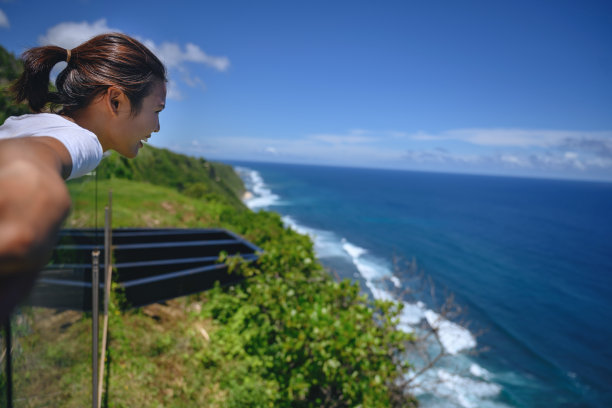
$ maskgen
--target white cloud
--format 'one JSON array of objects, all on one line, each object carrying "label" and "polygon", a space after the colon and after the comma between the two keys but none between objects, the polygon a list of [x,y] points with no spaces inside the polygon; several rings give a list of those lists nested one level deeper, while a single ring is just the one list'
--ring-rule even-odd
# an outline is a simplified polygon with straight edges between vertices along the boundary
[{"label": "white cloud", "polygon": [[[541,169],[563,170],[567,171],[570,170],[578,170],[582,172],[594,169],[595,166],[584,161],[583,158],[575,154],[561,154],[554,152],[546,152],[539,154],[535,154],[528,157],[533,167]],[[607,167],[612,167],[612,161],[609,161]]]},{"label": "white cloud", "polygon": [[191,87],[199,87],[203,89],[206,89],[206,87],[202,80],[198,77],[193,77],[188,74],[189,73],[185,73],[182,77],[183,81],[188,85]]},{"label": "white cloud", "polygon": [[[164,42],[158,45],[154,41],[135,36],[156,54],[169,70],[168,98],[177,100],[183,97],[178,84],[173,78],[175,73],[187,86],[205,89],[204,83],[199,77],[191,75],[187,67],[187,63],[192,63],[204,65],[221,72],[228,71],[230,64],[229,58],[222,56],[212,56],[207,54],[196,44],[189,42],[183,45],[171,42]],[[86,22],[64,22],[50,28],[45,35],[39,36],[39,44],[44,45],[50,44],[60,46],[69,49],[73,48],[93,37],[100,34],[110,32],[122,32],[121,29],[108,27],[106,19],[100,19],[92,23]]]},{"label": "white cloud", "polygon": [[355,135],[346,135],[324,134],[316,134],[310,136],[310,139],[331,144],[361,144],[374,142],[378,140],[378,139],[370,137]]},{"label": "white cloud", "polygon": [[447,133],[450,137],[466,141],[475,145],[492,146],[513,146],[517,147],[524,146],[549,146],[567,135],[561,134],[567,132],[541,131],[537,131],[518,129],[461,129],[459,130],[452,130]]},{"label": "white cloud", "polygon": [[10,24],[9,20],[7,16],[2,9],[1,11],[0,9],[0,28],[10,28]]},{"label": "white cloud", "polygon": [[436,150],[430,151],[407,150],[403,156],[404,160],[413,165],[422,165],[432,169],[436,167],[467,171],[500,171],[505,170],[511,172],[516,170],[523,171],[528,171],[535,175],[540,173],[557,172],[571,174],[576,172],[583,173],[591,171],[608,170],[612,169],[612,159],[608,160],[600,158],[581,157],[576,154],[570,154],[548,151],[536,154],[528,151],[517,153],[499,153],[485,152],[478,154],[445,153]]},{"label": "white cloud", "polygon": [[353,129],[346,133],[340,134],[324,133],[308,135],[306,138],[319,142],[336,145],[344,145],[367,144],[379,142],[382,139],[389,136],[393,136],[393,132],[377,132],[361,129]]},{"label": "white cloud", "polygon": [[142,40],[142,42],[154,52],[164,63],[169,68],[174,68],[183,67],[185,62],[201,63],[222,72],[227,70],[230,65],[228,57],[217,57],[208,55],[196,45],[192,43],[188,43],[183,47],[176,43],[164,42],[159,45],[150,40]]},{"label": "white cloud", "polygon": [[39,36],[39,43],[42,45],[55,45],[69,49],[73,48],[95,36],[103,33],[112,32],[122,32],[118,29],[109,27],[105,19],[101,19],[93,23],[89,23],[85,21],[81,22],[64,22],[50,28],[45,35]]},{"label": "white cloud", "polygon": [[526,166],[528,162],[525,161],[518,157],[519,156],[509,154],[505,154],[500,156],[501,161],[507,163],[520,166]]},{"label": "white cloud", "polygon": [[185,60],[195,62],[200,62],[215,68],[220,71],[225,71],[229,68],[230,64],[228,57],[217,57],[211,56],[207,54],[203,51],[196,45],[191,43],[186,44]]},{"label": "white cloud", "polygon": [[447,154],[438,154],[434,152],[425,151],[420,142],[438,142],[444,145],[447,152],[450,146],[460,146],[451,142],[463,142],[469,146],[463,145],[462,150],[470,150],[477,153],[470,162],[464,160],[462,163],[477,166],[485,166],[490,169],[524,170],[534,174],[553,172],[564,174],[597,174],[612,170],[612,131],[577,131],[514,129],[455,129],[434,134],[422,132],[409,135],[402,139],[413,143],[411,148],[418,153],[411,152],[404,157],[408,160],[419,163],[433,163],[456,164],[465,158],[454,152]]},{"label": "white cloud", "polygon": [[170,77],[167,83],[167,98],[173,100],[182,100],[183,96],[180,90],[176,81],[171,78]]},{"label": "white cloud", "polygon": [[612,169],[612,158],[607,159],[598,157],[594,157],[596,158],[587,158],[584,162],[587,167],[602,169]]},{"label": "white cloud", "polygon": [[478,164],[484,162],[485,160],[482,156],[471,154],[464,154],[454,153],[439,149],[429,150],[414,150],[410,149],[403,152],[402,159],[411,163],[424,164],[470,165]]},{"label": "white cloud", "polygon": [[475,129],[462,129],[450,130],[435,134],[421,132],[410,135],[409,138],[413,140],[430,141],[445,141],[452,140],[465,142],[475,145],[493,147],[493,146],[504,147],[547,147],[558,146],[572,142],[580,141],[586,144],[585,142],[597,142],[611,145],[609,146],[612,151],[612,131],[606,131],[599,132],[579,131],[540,130],[520,129]]},{"label": "white cloud", "polygon": [[570,160],[575,159],[579,156],[574,152],[566,152],[564,155],[565,158]]}]

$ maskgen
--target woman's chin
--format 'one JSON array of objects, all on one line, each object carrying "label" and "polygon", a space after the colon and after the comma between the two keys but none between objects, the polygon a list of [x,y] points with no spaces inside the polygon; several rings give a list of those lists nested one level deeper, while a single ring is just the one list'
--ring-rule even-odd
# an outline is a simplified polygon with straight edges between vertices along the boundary
[{"label": "woman's chin", "polygon": [[119,152],[118,153],[123,156],[127,158],[134,158],[138,155],[139,149],[139,147],[136,147],[132,149]]}]

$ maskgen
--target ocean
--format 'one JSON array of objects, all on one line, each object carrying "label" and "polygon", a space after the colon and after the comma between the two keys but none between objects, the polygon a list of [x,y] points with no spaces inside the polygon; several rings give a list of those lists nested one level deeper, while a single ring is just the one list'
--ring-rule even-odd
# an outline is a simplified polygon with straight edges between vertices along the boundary
[{"label": "ocean", "polygon": [[[445,355],[435,366],[413,381],[413,391],[425,407],[611,407],[612,399],[612,184],[606,183],[502,177],[263,163],[229,162],[236,167],[253,197],[246,201],[250,208],[277,211],[287,225],[312,237],[320,262],[334,274],[359,281],[364,292],[375,298],[394,299],[406,303],[400,326],[407,331],[428,324],[439,329],[440,341],[427,345],[428,354],[443,350]],[[451,293],[462,312],[458,317],[438,314],[441,303]],[[420,293],[421,283],[430,280],[436,290]],[[404,295],[411,290],[415,293],[408,298]],[[422,362],[416,354],[414,362]]]}]

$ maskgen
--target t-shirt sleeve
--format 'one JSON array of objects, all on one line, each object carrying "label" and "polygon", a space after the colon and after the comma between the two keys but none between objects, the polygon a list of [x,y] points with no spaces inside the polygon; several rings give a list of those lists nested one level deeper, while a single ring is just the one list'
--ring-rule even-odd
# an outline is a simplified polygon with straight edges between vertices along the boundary
[{"label": "t-shirt sleeve", "polygon": [[17,117],[9,117],[0,128],[0,138],[25,137],[37,137],[42,136],[51,137],[61,142],[69,152],[72,162],[72,170],[68,179],[78,178],[94,170],[102,159],[103,149],[96,135],[92,132],[56,114],[44,113],[28,114]]},{"label": "t-shirt sleeve", "polygon": [[97,138],[93,133],[86,131],[84,132],[79,129],[67,129],[62,132],[58,132],[52,136],[64,144],[70,155],[72,160],[72,170],[68,179],[72,179],[80,177],[94,170],[102,159],[102,148]]}]

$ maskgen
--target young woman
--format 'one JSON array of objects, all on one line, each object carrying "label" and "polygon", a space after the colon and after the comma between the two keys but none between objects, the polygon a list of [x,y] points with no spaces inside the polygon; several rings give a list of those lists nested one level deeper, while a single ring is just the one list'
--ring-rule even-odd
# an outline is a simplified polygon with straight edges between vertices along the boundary
[{"label": "young woman", "polygon": [[[166,70],[158,58],[141,43],[126,35],[114,33],[99,35],[71,50],[50,46],[33,48],[23,54],[24,72],[11,88],[17,102],[27,101],[34,114],[8,118],[0,128],[0,322],[5,320],[14,306],[27,294],[40,270],[47,262],[59,229],[69,210],[71,200],[63,180],[81,176],[93,170],[100,162],[103,152],[112,149],[127,157],[135,157],[145,140],[160,128],[158,115],[165,105],[166,85]],[[49,92],[50,70],[61,60],[68,64],[56,79],[56,92]]]}]

